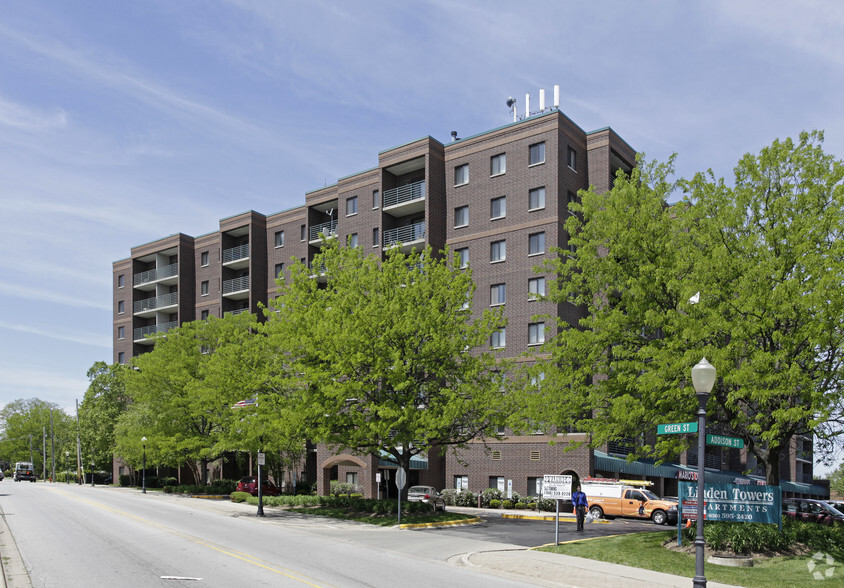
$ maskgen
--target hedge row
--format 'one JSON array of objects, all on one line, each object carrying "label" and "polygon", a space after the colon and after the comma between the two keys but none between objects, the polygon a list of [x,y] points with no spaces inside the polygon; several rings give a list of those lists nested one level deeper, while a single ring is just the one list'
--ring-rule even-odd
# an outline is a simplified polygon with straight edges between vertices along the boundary
[{"label": "hedge row", "polygon": [[[340,508],[361,513],[369,513],[379,515],[388,515],[396,513],[398,508],[397,500],[389,499],[366,499],[358,495],[321,496],[305,495],[263,496],[263,504],[267,506],[286,507],[305,507]],[[432,511],[432,506],[426,503],[402,501],[402,512],[408,514],[425,513]],[[254,502],[258,500],[247,493],[235,492],[230,496],[233,502]]]},{"label": "hedge row", "polygon": [[[775,525],[758,523],[707,522],[704,526],[704,538],[708,547],[718,551],[731,551],[737,554],[770,551],[780,552],[788,549],[796,543],[804,544],[812,550],[825,551],[844,549],[844,525],[829,526],[810,522],[796,521],[784,516],[782,532]],[[693,522],[692,526],[683,530],[683,542],[692,543],[696,537],[696,528]]]}]

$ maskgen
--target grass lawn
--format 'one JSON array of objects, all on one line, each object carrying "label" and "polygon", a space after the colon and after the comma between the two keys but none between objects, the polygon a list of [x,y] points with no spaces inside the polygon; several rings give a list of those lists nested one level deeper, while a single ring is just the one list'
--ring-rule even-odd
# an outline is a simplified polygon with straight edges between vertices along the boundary
[{"label": "grass lawn", "polygon": [[[544,551],[604,561],[692,578],[695,574],[695,562],[694,553],[683,553],[663,548],[663,543],[668,537],[676,541],[676,532],[652,532],[578,541],[540,549]],[[844,551],[829,553],[837,561],[832,565],[833,575],[822,582],[815,580],[807,565],[812,561],[811,555],[782,556],[755,560],[752,568],[735,568],[705,563],[704,574],[707,580],[751,588],[782,588],[816,586],[844,586]],[[814,571],[824,573],[830,568],[823,560],[815,564]]]}]

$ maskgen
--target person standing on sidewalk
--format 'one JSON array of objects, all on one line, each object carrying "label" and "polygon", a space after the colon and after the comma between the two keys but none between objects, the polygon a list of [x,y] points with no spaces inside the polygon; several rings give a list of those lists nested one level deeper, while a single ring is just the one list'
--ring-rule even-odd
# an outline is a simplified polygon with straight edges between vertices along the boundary
[{"label": "person standing on sidewalk", "polygon": [[571,497],[577,521],[577,531],[582,532],[584,529],[584,521],[588,505],[587,498],[584,492],[582,492],[579,485],[577,485]]}]

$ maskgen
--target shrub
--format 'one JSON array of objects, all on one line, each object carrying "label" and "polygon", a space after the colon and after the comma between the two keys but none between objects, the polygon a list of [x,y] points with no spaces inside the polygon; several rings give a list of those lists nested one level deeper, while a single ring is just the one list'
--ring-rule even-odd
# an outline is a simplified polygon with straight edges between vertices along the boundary
[{"label": "shrub", "polygon": [[536,510],[537,506],[536,502],[529,502],[526,506],[527,509],[532,510]]},{"label": "shrub", "polygon": [[331,481],[330,494],[337,496],[344,494],[350,496],[359,493],[356,484],[344,483],[335,481]]},{"label": "shrub", "polygon": [[[708,546],[715,550],[729,551],[738,554],[767,551],[784,551],[796,543],[801,543],[813,550],[828,551],[844,548],[844,525],[829,526],[789,519],[784,519],[782,533],[775,525],[756,523],[738,523],[716,522],[707,523],[704,527],[704,538]],[[693,522],[692,526],[683,530],[683,540],[692,543],[696,537],[696,527]]]},{"label": "shrub", "polygon": [[120,475],[119,476],[119,485],[122,487],[126,487],[130,486],[131,482],[131,476],[127,474],[122,474]]},{"label": "shrub", "polygon": [[517,510],[526,510],[527,506],[525,503],[521,502],[517,502],[514,504],[514,508]]},{"label": "shrub", "polygon": [[499,501],[503,499],[503,495],[501,491],[496,488],[488,488],[483,490],[480,494],[481,502],[481,507],[485,508],[490,506],[490,501],[495,500]]},{"label": "shrub", "polygon": [[513,501],[511,500],[504,500],[502,503],[502,508],[507,509],[513,509],[514,505]]},{"label": "shrub", "polygon": [[491,499],[489,502],[489,508],[497,509],[501,507],[502,501],[497,499]]},{"label": "shrub", "polygon": [[233,492],[231,495],[231,501],[236,503],[240,503],[247,502],[251,494],[244,492]]},{"label": "shrub", "polygon": [[457,494],[456,499],[456,506],[473,507],[477,507],[477,495],[471,491],[465,490]]}]

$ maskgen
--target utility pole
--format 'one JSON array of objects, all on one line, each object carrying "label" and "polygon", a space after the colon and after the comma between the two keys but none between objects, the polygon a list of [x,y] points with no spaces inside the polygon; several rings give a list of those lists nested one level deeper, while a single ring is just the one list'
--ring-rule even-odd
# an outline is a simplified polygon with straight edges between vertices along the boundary
[{"label": "utility pole", "polygon": [[51,430],[51,446],[52,468],[52,472],[51,481],[55,482],[56,478],[55,467],[55,445],[54,430],[53,411],[52,408],[50,412]]},{"label": "utility pole", "polygon": [[33,465],[34,467],[34,458],[32,444],[32,435],[33,434],[29,433],[29,441],[30,457],[30,461]]},{"label": "utility pole", "polygon": [[42,473],[43,481],[46,482],[47,480],[47,473],[46,450],[46,428],[44,425],[42,428]]},{"label": "utility pole", "polygon": [[78,398],[76,401],[76,414],[77,434],[76,438],[77,452],[77,483],[82,486],[81,471],[81,446],[79,434],[79,423],[78,402]]}]

